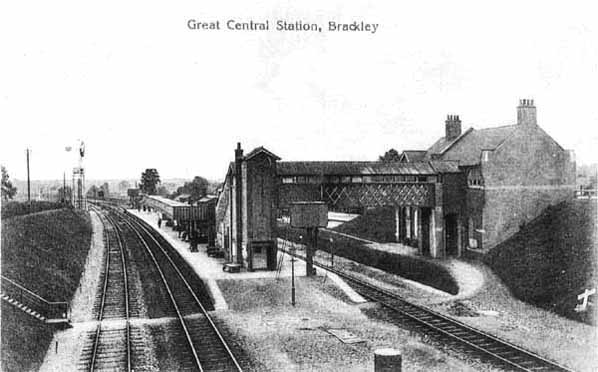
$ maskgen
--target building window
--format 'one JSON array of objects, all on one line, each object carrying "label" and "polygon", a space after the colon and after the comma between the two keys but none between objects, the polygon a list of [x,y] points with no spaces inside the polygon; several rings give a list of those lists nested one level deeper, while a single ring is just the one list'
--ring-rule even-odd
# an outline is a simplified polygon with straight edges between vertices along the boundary
[{"label": "building window", "polygon": [[467,173],[467,178],[468,186],[474,188],[479,188],[483,186],[483,180],[481,172],[479,168],[471,168]]},{"label": "building window", "polygon": [[469,218],[468,223],[468,234],[469,248],[476,249],[478,248],[478,241],[475,237],[475,232],[473,220],[472,218]]}]

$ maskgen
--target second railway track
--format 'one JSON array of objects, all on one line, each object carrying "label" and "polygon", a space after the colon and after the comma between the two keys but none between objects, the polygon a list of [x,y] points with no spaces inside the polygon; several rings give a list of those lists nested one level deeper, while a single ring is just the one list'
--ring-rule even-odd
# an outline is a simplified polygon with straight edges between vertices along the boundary
[{"label": "second railway track", "polygon": [[[572,370],[555,362],[551,361],[521,347],[436,312],[423,306],[414,304],[387,290],[375,286],[348,273],[314,261],[315,265],[332,272],[343,278],[360,294],[371,301],[378,302],[390,311],[392,318],[399,323],[407,325],[421,332],[435,337],[443,343],[459,351],[509,370],[535,372],[550,371],[561,371],[572,372]],[[288,250],[281,249],[287,253],[302,258],[302,256]]]}]

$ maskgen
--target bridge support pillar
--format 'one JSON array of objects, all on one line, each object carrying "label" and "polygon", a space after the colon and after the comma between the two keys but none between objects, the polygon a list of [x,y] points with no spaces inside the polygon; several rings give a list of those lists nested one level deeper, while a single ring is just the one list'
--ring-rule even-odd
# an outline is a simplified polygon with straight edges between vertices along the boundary
[{"label": "bridge support pillar", "polygon": [[430,216],[431,242],[430,252],[431,256],[436,258],[445,256],[444,247],[444,222],[443,211],[442,207],[436,207],[432,209]]},{"label": "bridge support pillar", "polygon": [[459,216],[457,222],[457,257],[461,257],[462,251],[462,244],[463,226],[463,222],[461,216]]},{"label": "bridge support pillar", "polygon": [[395,207],[395,232],[396,242],[400,242],[400,207]]},{"label": "bridge support pillar", "polygon": [[429,237],[424,237],[423,234],[422,227],[423,223],[422,218],[422,212],[421,208],[417,207],[416,210],[416,218],[414,218],[415,221],[417,225],[417,231],[416,233],[417,237],[418,253],[423,256],[423,239],[427,239]]}]

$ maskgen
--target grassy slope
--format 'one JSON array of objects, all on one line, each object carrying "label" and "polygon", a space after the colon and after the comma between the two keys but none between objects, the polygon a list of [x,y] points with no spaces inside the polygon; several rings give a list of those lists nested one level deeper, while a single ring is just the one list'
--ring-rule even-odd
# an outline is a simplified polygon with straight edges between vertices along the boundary
[{"label": "grassy slope", "polygon": [[16,216],[28,214],[48,210],[59,209],[63,207],[63,205],[59,203],[44,201],[31,201],[31,207],[29,207],[28,203],[22,202],[10,201],[8,202],[2,202],[1,209],[1,215],[2,219],[9,218]]},{"label": "grassy slope", "polygon": [[[90,244],[91,234],[91,225],[87,214],[69,209],[61,209],[10,218],[2,221],[2,275],[14,280],[45,298],[52,301],[70,301],[78,285]],[[26,370],[37,369],[52,338],[52,329],[42,323],[29,321],[20,314],[10,311],[2,312],[2,358],[3,370]],[[24,352],[23,345],[27,345],[28,354]],[[3,310],[7,307],[3,304]]]},{"label": "grassy slope", "polygon": [[364,214],[335,228],[333,230],[344,233],[379,242],[395,242],[395,221],[394,208],[390,207],[380,207],[382,208],[367,209]]},{"label": "grassy slope", "polygon": [[[328,252],[332,252],[336,255],[412,280],[419,282],[452,294],[458,293],[458,285],[447,269],[427,258],[403,255],[377,250],[366,246],[363,242],[353,239],[336,235],[332,236],[324,230],[319,232],[318,249]],[[304,230],[292,228],[288,225],[280,223],[278,227],[278,236],[283,239],[305,244],[300,235],[306,236]],[[333,243],[329,242],[331,237],[334,239]]]},{"label": "grassy slope", "polygon": [[598,283],[597,260],[594,252],[598,247],[596,239],[596,203],[574,199],[574,201],[565,202],[551,208],[512,237],[495,248],[485,258],[486,262],[508,286],[515,296],[520,299],[551,310],[574,319],[581,319],[573,310],[577,302],[576,296],[587,288],[595,288]]}]

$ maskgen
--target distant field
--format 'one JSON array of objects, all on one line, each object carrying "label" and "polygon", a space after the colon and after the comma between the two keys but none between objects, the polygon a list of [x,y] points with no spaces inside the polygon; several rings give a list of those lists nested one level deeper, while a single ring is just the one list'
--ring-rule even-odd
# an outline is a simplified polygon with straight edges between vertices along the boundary
[{"label": "distant field", "polygon": [[[2,220],[2,274],[51,301],[70,301],[77,287],[83,269],[91,238],[91,227],[89,217],[86,213],[70,209],[60,209],[37,214],[19,216]],[[52,338],[51,328],[39,322],[24,318],[22,314],[10,311],[2,312],[2,359],[3,369],[16,371],[37,369]],[[3,303],[2,309],[9,307]]]},{"label": "distant field", "polygon": [[550,208],[543,214],[512,237],[495,248],[485,257],[485,261],[505,283],[517,298],[523,300],[574,319],[595,323],[594,313],[579,314],[574,311],[578,295],[586,289],[596,288],[598,284],[598,261],[595,253],[598,248],[596,229],[597,208],[595,202],[586,200],[573,200]]}]

